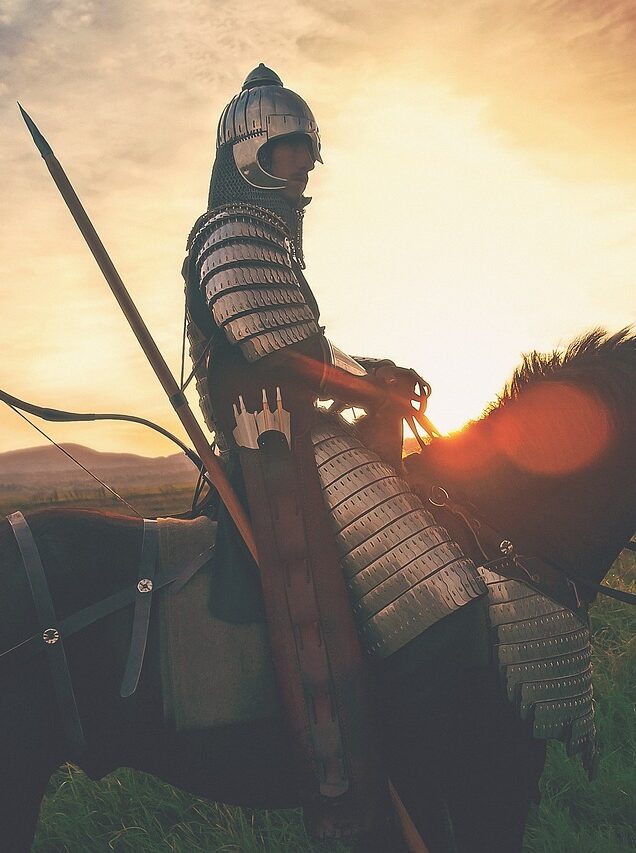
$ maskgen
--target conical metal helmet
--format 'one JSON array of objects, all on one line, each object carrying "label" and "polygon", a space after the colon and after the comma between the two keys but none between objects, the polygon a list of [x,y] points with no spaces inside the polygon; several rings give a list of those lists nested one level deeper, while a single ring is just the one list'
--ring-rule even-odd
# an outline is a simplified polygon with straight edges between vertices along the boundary
[{"label": "conical metal helmet", "polygon": [[232,144],[234,160],[239,172],[246,182],[257,188],[274,190],[284,188],[286,181],[267,172],[259,159],[259,151],[271,140],[292,134],[304,134],[310,139],[314,159],[321,163],[319,130],[313,115],[305,101],[292,91],[283,87],[282,81],[276,73],[261,63],[247,77],[240,93],[231,100],[220,117],[217,134],[217,150],[223,145]]}]

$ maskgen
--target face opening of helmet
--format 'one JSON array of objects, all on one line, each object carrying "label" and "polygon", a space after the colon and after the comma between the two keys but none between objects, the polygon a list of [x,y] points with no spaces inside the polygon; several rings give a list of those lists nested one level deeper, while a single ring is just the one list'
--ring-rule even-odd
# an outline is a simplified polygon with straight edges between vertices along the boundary
[{"label": "face opening of helmet", "polygon": [[262,154],[263,147],[278,139],[300,134],[305,136],[310,142],[313,162],[321,162],[318,126],[310,109],[304,100],[294,92],[283,87],[281,80],[272,70],[261,64],[248,77],[241,92],[232,99],[221,115],[217,135],[217,149],[231,142],[235,164],[242,178],[253,187],[266,190],[282,190],[286,188],[286,179],[278,176],[268,168],[267,153]]},{"label": "face opening of helmet", "polygon": [[273,177],[281,180],[284,184],[280,189],[280,194],[286,198],[290,203],[296,205],[302,201],[309,177],[309,172],[313,170],[316,161],[314,140],[308,134],[294,133],[277,137],[263,145],[258,154],[259,163],[264,172]]}]

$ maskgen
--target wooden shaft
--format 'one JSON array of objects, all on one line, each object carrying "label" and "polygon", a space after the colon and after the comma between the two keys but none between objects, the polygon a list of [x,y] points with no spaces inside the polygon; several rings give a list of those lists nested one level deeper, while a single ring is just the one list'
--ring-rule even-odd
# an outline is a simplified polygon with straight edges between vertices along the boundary
[{"label": "wooden shaft", "polygon": [[250,523],[244,510],[192,411],[127,290],[104,246],[59,162],[52,152],[42,155],[49,171],[133,331],[206,469],[209,476],[254,559],[258,562],[256,546]]},{"label": "wooden shaft", "polygon": [[388,783],[390,799],[401,831],[409,853],[430,853],[427,847],[409,814],[391,780],[389,779]]}]

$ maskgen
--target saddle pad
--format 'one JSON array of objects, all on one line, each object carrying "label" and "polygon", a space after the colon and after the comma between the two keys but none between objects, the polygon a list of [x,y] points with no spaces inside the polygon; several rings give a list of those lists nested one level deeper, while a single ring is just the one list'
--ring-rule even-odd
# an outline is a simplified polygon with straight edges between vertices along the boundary
[{"label": "saddle pad", "polygon": [[[195,574],[181,590],[173,594],[169,587],[159,593],[158,609],[162,688],[165,719],[179,731],[250,721],[279,715],[279,703],[266,626],[261,622],[235,624],[212,617],[208,604],[210,571],[214,571],[212,563],[208,563]],[[216,523],[204,518],[192,520],[159,519],[160,541],[160,571],[180,565],[184,568],[195,558],[213,544],[216,534]]]}]

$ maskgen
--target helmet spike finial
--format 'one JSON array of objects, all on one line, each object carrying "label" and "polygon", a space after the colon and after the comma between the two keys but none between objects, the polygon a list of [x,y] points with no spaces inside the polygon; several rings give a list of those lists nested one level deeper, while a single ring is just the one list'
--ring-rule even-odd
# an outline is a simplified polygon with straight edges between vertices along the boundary
[{"label": "helmet spike finial", "polygon": [[259,86],[283,86],[281,78],[271,69],[261,62],[255,69],[253,69],[247,77],[242,87],[242,92]]}]

